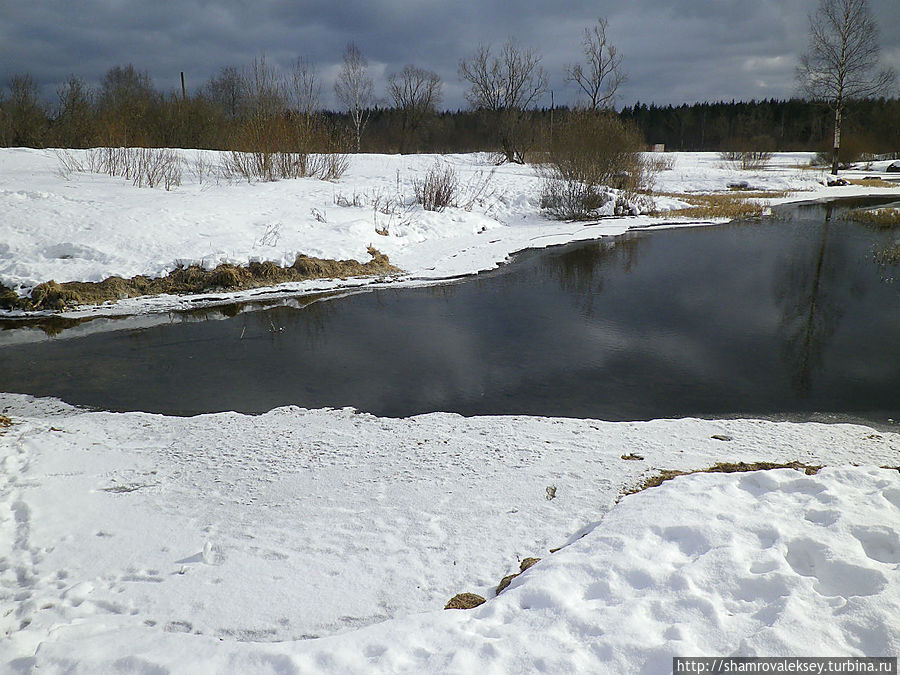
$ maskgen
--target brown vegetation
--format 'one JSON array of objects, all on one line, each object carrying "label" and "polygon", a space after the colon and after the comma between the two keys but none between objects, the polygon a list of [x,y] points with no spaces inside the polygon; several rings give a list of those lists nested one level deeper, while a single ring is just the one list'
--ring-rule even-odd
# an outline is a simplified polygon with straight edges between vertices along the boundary
[{"label": "brown vegetation", "polygon": [[73,282],[59,283],[52,281],[40,284],[33,289],[30,298],[21,298],[9,289],[0,285],[0,309],[47,310],[59,310],[78,305],[89,305],[146,295],[173,294],[180,295],[222,290],[228,291],[274,285],[311,279],[395,274],[400,271],[391,264],[387,256],[370,247],[369,252],[373,259],[363,264],[355,260],[330,260],[298,255],[291,267],[283,267],[271,262],[253,262],[245,267],[225,264],[208,271],[196,265],[176,269],[164,277],[153,279],[141,275],[126,279],[114,276],[99,282]]},{"label": "brown vegetation", "polygon": [[734,463],[719,463],[707,468],[689,471],[671,470],[661,470],[658,474],[648,477],[639,486],[625,491],[625,495],[634,494],[649,488],[656,487],[667,481],[679,476],[701,473],[725,473],[746,472],[777,469],[788,468],[801,471],[808,475],[814,475],[823,467],[819,465],[810,465],[796,461],[784,463],[762,462],[746,463],[742,462]]},{"label": "brown vegetation", "polygon": [[533,557],[529,557],[522,560],[520,564],[520,572],[503,577],[495,590],[495,595],[499,595],[503,591],[510,585],[511,581],[532,566],[541,560],[540,558]]},{"label": "brown vegetation", "polygon": [[848,212],[845,217],[849,220],[881,227],[892,227],[900,225],[900,208],[881,208],[872,210],[855,209]]},{"label": "brown vegetation", "polygon": [[898,183],[884,180],[876,177],[868,177],[860,179],[847,178],[848,182],[854,185],[858,185],[866,187],[898,189]]},{"label": "brown vegetation", "polygon": [[893,265],[900,265],[900,244],[894,244],[894,245],[876,249],[874,255],[876,263],[880,265],[883,268]]},{"label": "brown vegetation", "polygon": [[482,596],[472,593],[460,593],[455,596],[445,605],[444,609],[471,609],[480,605],[487,601]]},{"label": "brown vegetation", "polygon": [[[542,206],[550,217],[562,220],[584,220],[596,218],[598,211],[612,199],[607,187],[621,190],[628,198],[651,188],[653,167],[644,159],[642,152],[644,141],[639,131],[612,114],[590,110],[570,112],[555,131],[549,154],[541,200]],[[627,198],[615,204],[615,214],[628,215]]]},{"label": "brown vegetation", "polygon": [[778,191],[732,191],[725,193],[699,194],[673,193],[665,193],[664,196],[670,196],[689,203],[691,206],[666,212],[665,215],[695,218],[721,218],[734,219],[756,217],[762,216],[764,212],[764,205],[757,200],[770,199],[784,197],[790,193]]}]

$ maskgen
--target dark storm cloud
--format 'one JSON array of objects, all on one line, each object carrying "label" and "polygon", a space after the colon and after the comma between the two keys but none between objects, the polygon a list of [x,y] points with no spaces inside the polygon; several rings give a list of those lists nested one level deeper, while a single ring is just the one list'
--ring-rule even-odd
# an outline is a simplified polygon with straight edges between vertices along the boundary
[{"label": "dark storm cloud", "polygon": [[[29,72],[50,96],[66,75],[77,74],[95,85],[110,66],[130,63],[150,73],[159,89],[176,89],[182,69],[192,87],[198,87],[225,65],[243,66],[260,53],[285,68],[299,55],[318,63],[324,84],[325,102],[331,104],[331,86],[346,42],[354,41],[368,58],[380,93],[387,75],[411,63],[438,71],[445,81],[445,106],[464,106],[463,85],[457,80],[457,63],[483,43],[499,47],[509,35],[542,54],[558,102],[573,101],[576,91],[564,82],[564,66],[579,59],[581,32],[601,15],[609,18],[609,34],[623,55],[630,81],[621,89],[620,102],[678,103],[684,101],[786,97],[794,93],[793,69],[806,43],[807,13],[815,8],[815,0],[695,0],[680,2],[649,0],[637,3],[528,0],[514,3],[394,0],[376,1],[245,2],[190,0],[179,2],[127,2],[112,0],[8,0],[0,4],[0,80],[5,82],[15,73]],[[880,27],[883,59],[900,70],[900,4],[894,0],[870,0]]]}]

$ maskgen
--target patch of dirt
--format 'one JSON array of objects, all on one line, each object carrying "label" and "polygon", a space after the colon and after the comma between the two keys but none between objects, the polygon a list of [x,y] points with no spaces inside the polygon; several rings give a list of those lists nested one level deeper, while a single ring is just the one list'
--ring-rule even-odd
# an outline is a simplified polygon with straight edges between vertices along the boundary
[{"label": "patch of dirt", "polygon": [[181,295],[220,291],[232,291],[313,279],[358,277],[395,274],[401,271],[391,264],[387,256],[370,246],[368,250],[373,259],[363,264],[355,260],[331,260],[298,255],[291,267],[283,267],[271,262],[251,262],[247,267],[224,264],[208,271],[197,265],[175,269],[165,277],[153,279],[140,275],[127,279],[115,275],[99,282],[74,282],[58,283],[52,280],[36,286],[28,298],[21,298],[12,290],[0,284],[0,309],[19,309],[27,311],[46,310],[61,310],[80,305],[94,305],[138,296],[168,294]]}]

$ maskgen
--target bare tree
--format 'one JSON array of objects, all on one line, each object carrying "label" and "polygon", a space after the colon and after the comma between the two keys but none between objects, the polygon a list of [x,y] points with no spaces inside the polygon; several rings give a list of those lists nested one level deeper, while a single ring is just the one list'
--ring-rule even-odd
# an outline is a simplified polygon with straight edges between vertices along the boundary
[{"label": "bare tree", "polygon": [[834,135],[832,165],[832,175],[838,173],[842,118],[844,109],[849,100],[870,98],[887,91],[895,81],[895,74],[889,69],[879,70],[878,27],[870,11],[867,0],[820,0],[816,12],[809,16],[809,48],[801,58],[796,74],[803,92],[812,99],[826,103],[834,111]]},{"label": "bare tree", "polygon": [[89,147],[95,136],[93,106],[93,94],[83,79],[71,74],[64,84],[60,86],[57,92],[58,100],[53,128],[54,141],[62,147],[77,148]]},{"label": "bare tree", "polygon": [[606,34],[608,22],[605,18],[599,18],[597,24],[584,30],[582,45],[586,63],[566,67],[566,81],[575,82],[588,98],[590,110],[608,109],[612,106],[618,89],[628,78],[621,68],[622,57],[615,46],[610,43]]},{"label": "bare tree", "polygon": [[321,84],[315,66],[304,58],[298,57],[290,73],[288,84],[288,93],[291,104],[299,114],[304,125],[308,130],[313,124],[314,118],[320,107]]},{"label": "bare tree", "polygon": [[238,118],[244,105],[242,77],[238,68],[234,66],[229,66],[221,69],[218,75],[211,77],[204,88],[204,94],[215,107],[227,118],[233,120]]},{"label": "bare tree", "polygon": [[411,136],[414,136],[427,118],[434,113],[442,97],[442,83],[439,75],[435,72],[406,64],[400,74],[391,74],[388,78],[388,92],[395,107],[401,113],[402,131],[400,151],[405,152]]},{"label": "bare tree", "polygon": [[4,137],[4,144],[11,146],[42,147],[47,124],[46,110],[37,85],[31,75],[26,73],[12,76],[8,85],[10,94],[0,107],[0,137]]},{"label": "bare tree", "polygon": [[274,118],[283,113],[286,107],[287,94],[284,79],[275,67],[269,63],[264,55],[253,59],[249,66],[245,68],[241,79],[242,93],[242,98],[246,107],[245,115],[249,118],[259,120],[268,120]]},{"label": "bare tree", "polygon": [[360,152],[361,138],[361,133],[368,120],[369,110],[375,101],[373,93],[374,87],[372,78],[368,72],[368,62],[354,43],[350,42],[345,49],[343,57],[343,63],[334,86],[335,93],[338,99],[349,111],[355,131],[356,143],[356,151]]},{"label": "bare tree", "polygon": [[530,49],[522,47],[511,37],[504,45],[498,58],[492,56],[490,47],[482,45],[471,58],[460,62],[458,72],[460,79],[468,82],[470,87],[465,96],[471,107],[491,113],[495,121],[498,140],[506,161],[524,163],[524,154],[533,139],[533,131],[527,123],[526,110],[535,104],[547,92],[548,78],[541,65],[541,56]]},{"label": "bare tree", "polygon": [[139,145],[147,142],[148,130],[148,113],[160,96],[157,92],[147,71],[138,71],[131,63],[123,67],[118,65],[109,69],[102,78],[98,96],[98,100],[105,136],[104,142],[110,145]]}]

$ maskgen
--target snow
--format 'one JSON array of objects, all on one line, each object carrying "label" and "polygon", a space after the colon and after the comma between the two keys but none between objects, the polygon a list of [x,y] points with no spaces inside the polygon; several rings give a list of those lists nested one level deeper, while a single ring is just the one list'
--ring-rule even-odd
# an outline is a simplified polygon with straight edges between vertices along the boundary
[{"label": "snow", "polygon": [[[666,219],[643,216],[607,219],[588,224],[550,221],[540,213],[541,180],[536,166],[492,165],[486,155],[352,155],[348,172],[335,183],[312,178],[251,183],[214,177],[208,169],[221,163],[220,153],[183,150],[183,184],[172,189],[135,187],[126,179],[65,169],[67,155],[87,166],[87,151],[0,149],[0,282],[24,295],[42,281],[98,281],[110,276],[163,276],[179,265],[198,264],[210,268],[220,263],[246,264],[257,259],[290,265],[298,253],[324,258],[368,260],[367,247],[373,245],[404,272],[391,282],[413,284],[456,277],[494,268],[516,251],[620,234],[630,228],[658,225]],[[656,192],[722,191],[731,183],[744,182],[754,189],[801,191],[805,199],[878,192],[858,186],[827,188],[822,185],[823,171],[807,169],[810,153],[778,153],[769,169],[747,172],[724,165],[716,153],[667,153],[674,167],[657,175]],[[437,163],[453,167],[460,179],[462,206],[435,213],[413,204],[413,187]],[[157,312],[197,305],[196,298],[160,296],[120,302],[115,308],[93,308],[94,314]],[[281,287],[282,292],[302,293],[375,284],[385,279],[314,280]],[[677,199],[659,195],[655,206],[663,211],[685,205]],[[231,300],[260,295],[255,291],[226,295]]]},{"label": "snow", "polygon": [[[669,672],[672,655],[896,654],[900,648],[900,518],[900,473],[878,466],[898,463],[900,435],[859,426],[691,419],[628,423],[522,417],[467,417],[438,413],[405,419],[380,418],[354,411],[280,408],[256,417],[229,413],[180,418],[138,413],[87,412],[50,400],[3,393],[0,409],[15,421],[0,438],[0,587],[0,670],[79,673],[512,672]],[[816,476],[793,470],[684,476],[635,495],[620,495],[660,469],[692,470],[735,460],[826,464]],[[489,599],[475,610],[441,610],[450,597],[467,590]],[[543,558],[495,599],[495,584],[530,556]]]},{"label": "snow", "polygon": [[[900,435],[856,425],[691,419],[623,422],[514,416],[468,418],[442,412],[405,419],[380,418],[350,410],[279,408],[258,416],[223,413],[186,418],[79,410],[55,400],[0,393],[0,411],[14,422],[0,436],[0,673],[354,673],[669,672],[675,655],[890,655],[900,653],[900,472]],[[252,184],[200,175],[198,158],[216,164],[215,153],[180,151],[186,166],[183,184],[172,190],[137,188],[121,178],[66,171],[53,150],[0,149],[0,281],[24,294],[39,282],[164,274],[178,265],[269,260],[289,265],[297,254],[365,260],[372,244],[404,271],[395,278],[321,280],[201,298],[210,303],[321,291],[347,293],[385,284],[427,284],[492,268],[519,250],[620,234],[631,228],[694,224],[685,219],[639,216],[583,224],[548,221],[539,211],[540,176],[533,166],[491,166],[486,156],[352,156],[350,170],[337,182],[304,179]],[[656,176],[656,193],[713,192],[743,181],[751,189],[791,192],[773,202],[891,192],[859,185],[827,189],[822,171],[807,169],[810,153],[777,154],[767,170],[743,171],[724,165],[715,153],[669,153],[673,167]],[[454,166],[469,196],[490,180],[471,207],[432,213],[410,204],[413,184],[437,161]],[[794,470],[682,476],[637,494],[624,494],[663,469],[698,470],[725,461],[825,464],[815,476]],[[132,326],[168,321],[167,311],[197,304],[198,298],[159,296],[68,312],[68,316],[142,314]],[[454,594],[480,593],[488,602],[469,611],[440,609]],[[493,589],[527,557],[543,558],[495,598]],[[116,328],[111,317],[72,328],[75,335]],[[24,328],[4,333],[2,345],[35,338]],[[662,212],[685,205],[675,197],[655,197]],[[882,161],[849,176],[877,175],[890,163]]]}]

